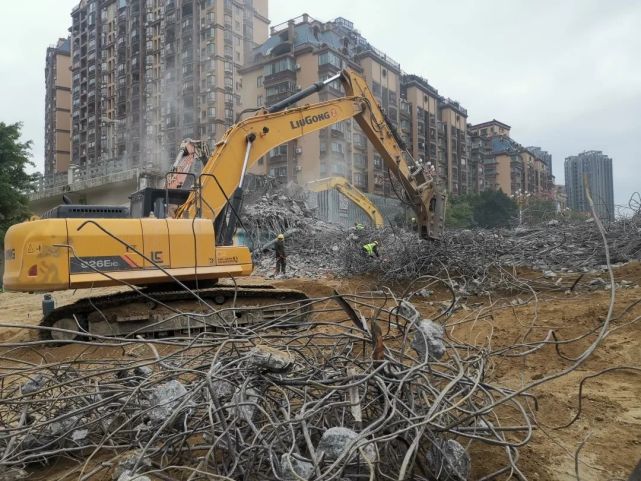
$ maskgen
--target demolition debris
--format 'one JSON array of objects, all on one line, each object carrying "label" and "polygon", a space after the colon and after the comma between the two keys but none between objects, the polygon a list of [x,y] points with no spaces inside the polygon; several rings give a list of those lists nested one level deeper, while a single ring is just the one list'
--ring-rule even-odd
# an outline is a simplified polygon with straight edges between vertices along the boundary
[{"label": "demolition debris", "polygon": [[[5,369],[0,392],[3,401],[0,410],[0,471],[19,470],[52,464],[60,457],[78,461],[80,478],[88,471],[98,474],[112,473],[113,480],[150,479],[158,471],[174,477],[202,472],[227,479],[289,479],[294,480],[369,479],[468,479],[472,461],[464,442],[468,438],[509,449],[502,472],[513,468],[518,446],[533,428],[521,404],[528,395],[484,380],[488,354],[476,347],[447,340],[442,325],[424,318],[414,304],[387,294],[367,292],[358,295],[315,300],[315,313],[332,315],[330,320],[312,322],[281,331],[271,322],[235,330],[223,335],[208,332],[196,339],[171,338],[154,344],[121,339],[122,349],[138,356],[109,360],[80,357],[70,361]],[[385,333],[383,359],[374,359],[374,333]],[[503,418],[494,408],[504,404],[522,413],[521,419]],[[357,327],[343,308],[360,314],[363,328]],[[4,358],[7,364],[19,363],[9,356]]]},{"label": "demolition debris", "polygon": [[[247,208],[248,218],[248,238],[264,240],[254,244],[253,254],[258,274],[270,274],[274,268],[273,254],[270,241],[279,233],[285,233],[289,275],[304,277],[317,277],[325,275],[348,276],[359,274],[375,274],[382,282],[410,280],[425,274],[448,277],[465,292],[476,293],[499,288],[519,289],[513,274],[513,268],[525,267],[541,272],[545,284],[557,283],[559,290],[582,274],[598,274],[604,271],[606,262],[600,235],[593,221],[563,222],[554,220],[542,225],[512,229],[485,230],[481,229],[448,231],[441,241],[435,242],[419,239],[416,233],[394,226],[379,229],[367,228],[360,230],[348,229],[316,219],[305,203],[303,194],[299,191],[292,197],[283,192],[263,196],[258,203]],[[641,215],[608,223],[606,230],[613,265],[641,258]],[[378,239],[381,259],[367,259],[362,254],[362,245]]]}]

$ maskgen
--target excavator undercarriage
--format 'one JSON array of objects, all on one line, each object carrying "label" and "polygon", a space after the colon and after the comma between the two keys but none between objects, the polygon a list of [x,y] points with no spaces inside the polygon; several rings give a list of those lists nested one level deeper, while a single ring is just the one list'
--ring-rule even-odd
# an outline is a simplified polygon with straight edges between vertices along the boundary
[{"label": "excavator undercarriage", "polygon": [[295,326],[306,320],[311,312],[311,306],[308,298],[303,292],[286,289],[278,289],[268,285],[240,286],[232,287],[219,286],[195,290],[171,290],[170,286],[163,288],[148,288],[137,291],[124,292],[78,300],[74,303],[57,308],[43,318],[41,326],[48,328],[40,331],[43,340],[68,341],[110,337],[127,338],[193,337],[201,333],[225,333],[232,329],[251,329],[252,325],[269,323],[275,327],[284,328]]}]

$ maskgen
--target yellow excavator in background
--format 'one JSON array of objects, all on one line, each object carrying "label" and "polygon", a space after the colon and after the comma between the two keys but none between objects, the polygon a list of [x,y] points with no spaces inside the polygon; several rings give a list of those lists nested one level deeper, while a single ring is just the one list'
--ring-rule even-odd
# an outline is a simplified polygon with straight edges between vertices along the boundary
[{"label": "yellow excavator in background", "polygon": [[[131,286],[128,292],[84,299],[46,312],[41,323],[45,337],[65,341],[86,336],[161,336],[219,329],[231,324],[251,323],[256,319],[272,320],[295,319],[309,311],[304,292],[265,287],[226,287],[214,285],[219,279],[249,276],[254,268],[248,247],[232,245],[243,193],[242,185],[247,169],[276,146],[344,120],[354,118],[403,188],[406,202],[414,208],[420,236],[438,239],[443,233],[445,199],[427,170],[410,156],[398,134],[370,91],[364,79],[347,68],[331,78],[314,84],[271,106],[259,109],[255,115],[240,121],[227,130],[198,176],[190,190],[147,188],[132,194],[130,210],[119,206],[79,205],[61,205],[49,211],[40,219],[14,225],[7,232],[5,239],[5,256],[4,288],[10,291],[43,292],[106,286]],[[337,80],[341,82],[346,93],[345,97],[299,106],[295,104]]]},{"label": "yellow excavator in background", "polygon": [[358,189],[342,177],[337,176],[335,177],[329,177],[313,181],[306,183],[305,187],[312,192],[321,192],[334,189],[346,197],[364,211],[371,220],[373,226],[381,229],[384,225],[383,216],[375,204]]}]

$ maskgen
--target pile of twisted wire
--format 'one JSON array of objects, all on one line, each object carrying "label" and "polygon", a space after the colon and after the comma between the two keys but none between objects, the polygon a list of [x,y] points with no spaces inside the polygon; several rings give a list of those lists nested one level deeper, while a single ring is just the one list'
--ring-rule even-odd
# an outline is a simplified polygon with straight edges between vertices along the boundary
[{"label": "pile of twisted wire", "polygon": [[[297,480],[380,479],[468,479],[471,460],[464,443],[472,439],[505,449],[504,471],[517,472],[518,446],[528,441],[531,433],[530,419],[521,403],[525,394],[485,382],[487,354],[478,348],[448,341],[441,324],[423,318],[410,301],[393,299],[392,294],[369,294],[347,298],[356,309],[338,308],[334,298],[316,299],[316,319],[292,329],[278,329],[278,321],[220,333],[204,333],[194,339],[136,340],[114,339],[100,346],[119,346],[116,359],[92,359],[86,354],[69,361],[34,364],[12,357],[12,351],[4,349],[0,398],[0,471],[22,472],[64,456],[78,463],[72,479],[89,479],[93,474],[113,471],[114,479],[274,479]],[[507,409],[503,415],[494,407],[501,405]]]}]

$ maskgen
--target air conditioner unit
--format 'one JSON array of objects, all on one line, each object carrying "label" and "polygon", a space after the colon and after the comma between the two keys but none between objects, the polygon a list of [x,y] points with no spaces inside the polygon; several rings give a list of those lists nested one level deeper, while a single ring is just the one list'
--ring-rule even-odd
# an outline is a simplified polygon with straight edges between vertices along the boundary
[{"label": "air conditioner unit", "polygon": [[297,63],[295,66],[295,70],[297,70],[297,71],[301,69],[301,65]]},{"label": "air conditioner unit", "polygon": [[295,151],[297,155],[298,154],[302,154],[302,149],[301,147],[297,147]]}]

